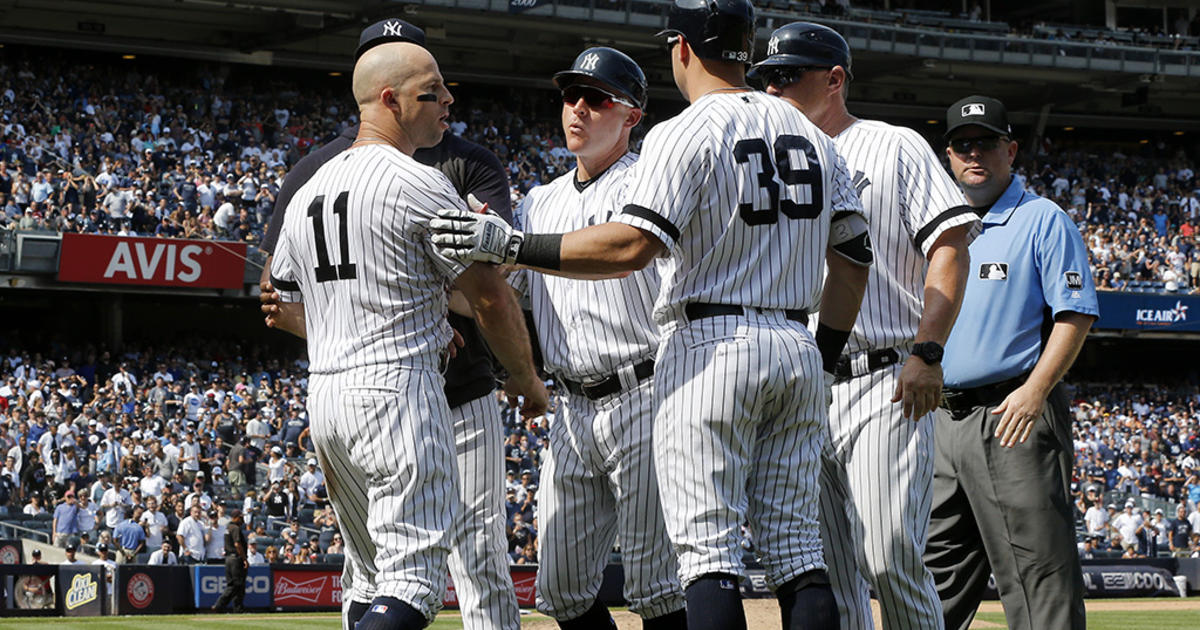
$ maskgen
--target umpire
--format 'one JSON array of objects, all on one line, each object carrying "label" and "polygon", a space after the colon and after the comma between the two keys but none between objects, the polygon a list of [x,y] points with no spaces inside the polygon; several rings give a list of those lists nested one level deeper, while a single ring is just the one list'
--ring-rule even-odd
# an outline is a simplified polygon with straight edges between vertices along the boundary
[{"label": "umpire", "polygon": [[952,170],[971,206],[982,218],[983,232],[969,247],[971,266],[961,311],[945,348],[943,408],[936,421],[932,514],[925,560],[936,581],[947,629],[967,629],[993,572],[1010,629],[1085,629],[1082,581],[1069,492],[1073,452],[1068,402],[1060,381],[1075,359],[1099,310],[1086,249],[1075,224],[1057,205],[1026,190],[1023,179],[1011,173],[1017,150],[1003,103],[991,98],[973,95],[952,105],[947,112],[948,156]]},{"label": "umpire", "polygon": [[247,540],[243,526],[242,512],[238,508],[231,511],[231,518],[226,531],[224,543],[225,547],[225,570],[226,586],[219,598],[212,608],[214,612],[220,611],[232,601],[234,606],[233,611],[239,613],[244,612],[244,602],[248,567],[247,548]]}]

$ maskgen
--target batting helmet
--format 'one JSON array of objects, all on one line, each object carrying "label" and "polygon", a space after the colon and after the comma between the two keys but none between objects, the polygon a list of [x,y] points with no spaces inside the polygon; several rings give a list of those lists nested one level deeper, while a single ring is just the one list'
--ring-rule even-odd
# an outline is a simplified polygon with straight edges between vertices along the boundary
[{"label": "batting helmet", "polygon": [[682,35],[696,55],[702,58],[730,62],[751,63],[755,36],[755,11],[749,0],[674,0],[668,16],[667,27],[656,36]]},{"label": "batting helmet", "polygon": [[615,49],[607,47],[592,47],[579,54],[570,69],[556,73],[553,77],[554,84],[561,90],[576,82],[580,77],[588,77],[602,83],[621,95],[628,97],[639,107],[645,107],[647,96],[647,81],[641,68],[635,61],[625,54]]},{"label": "batting helmet", "polygon": [[753,66],[749,74],[752,78],[760,73],[763,69],[773,66],[780,67],[812,66],[827,67],[842,66],[848,77],[852,78],[851,69],[851,53],[848,43],[839,33],[827,27],[818,24],[803,22],[795,22],[776,29],[772,34],[769,41],[766,58]]}]

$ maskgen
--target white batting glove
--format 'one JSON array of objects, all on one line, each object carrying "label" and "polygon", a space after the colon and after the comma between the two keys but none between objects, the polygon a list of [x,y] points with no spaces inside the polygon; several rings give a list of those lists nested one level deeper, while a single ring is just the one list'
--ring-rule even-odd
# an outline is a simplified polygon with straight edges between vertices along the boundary
[{"label": "white batting glove", "polygon": [[445,257],[465,262],[474,261],[498,264],[510,264],[514,261],[524,239],[524,233],[514,229],[496,214],[470,212],[454,209],[442,209],[437,212],[438,217],[429,223],[433,233],[432,240],[439,253]]}]

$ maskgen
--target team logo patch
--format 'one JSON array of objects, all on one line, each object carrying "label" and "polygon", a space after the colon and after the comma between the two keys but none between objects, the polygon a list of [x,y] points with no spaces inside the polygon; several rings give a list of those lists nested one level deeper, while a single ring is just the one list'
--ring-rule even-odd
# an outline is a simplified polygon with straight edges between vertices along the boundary
[{"label": "team logo patch", "polygon": [[1073,290],[1083,289],[1083,276],[1078,272],[1072,271],[1068,271],[1064,273],[1067,288]]},{"label": "team logo patch", "polygon": [[724,590],[737,590],[737,585],[734,580],[723,579],[719,581],[719,587]]},{"label": "team logo patch", "polygon": [[779,37],[772,37],[769,41],[767,49],[767,55],[770,56],[778,54],[779,44]]},{"label": "team logo patch", "polygon": [[154,595],[154,587],[153,582],[145,573],[137,573],[130,580],[127,587],[127,595],[130,602],[135,608],[141,609],[145,608],[153,601]]},{"label": "team logo patch", "polygon": [[402,27],[401,22],[390,21],[383,24],[383,32],[384,36],[391,36],[396,37],[403,36]]},{"label": "team logo patch", "polygon": [[388,610],[388,606],[381,604],[377,604],[372,606],[369,612],[379,614],[386,614]]},{"label": "team logo patch", "polygon": [[1007,280],[1008,276],[1008,264],[1001,262],[981,263],[979,270],[979,278],[983,280]]},{"label": "team logo patch", "polygon": [[584,57],[580,64],[580,70],[594,71],[599,63],[599,56],[593,52]]},{"label": "team logo patch", "polygon": [[961,116],[965,117],[970,116],[980,116],[985,115],[985,105],[982,103],[969,103],[961,107]]}]

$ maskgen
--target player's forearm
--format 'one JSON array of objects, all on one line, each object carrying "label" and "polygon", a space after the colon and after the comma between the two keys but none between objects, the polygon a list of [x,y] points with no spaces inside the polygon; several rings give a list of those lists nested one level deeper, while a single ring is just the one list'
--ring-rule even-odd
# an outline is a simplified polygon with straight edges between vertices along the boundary
[{"label": "player's forearm", "polygon": [[915,342],[933,341],[944,346],[960,309],[969,271],[970,258],[968,248],[969,226],[959,226],[945,231],[938,239],[931,250],[924,288],[924,307]]},{"label": "player's forearm", "polygon": [[472,268],[481,267],[479,273],[484,276],[486,281],[474,286],[469,290],[464,289],[464,295],[470,304],[477,326],[497,359],[512,375],[534,376],[535,372],[530,344],[523,315],[510,287],[502,280],[493,267],[476,264]]},{"label": "player's forearm", "polygon": [[837,331],[851,331],[858,315],[869,275],[869,268],[854,264],[840,255],[830,251],[826,257],[828,272],[823,289],[820,313],[820,324]]},{"label": "player's forearm", "polygon": [[1065,312],[1056,319],[1042,354],[1026,383],[1037,388],[1043,398],[1048,395],[1050,391],[1062,378],[1075,360],[1086,338],[1087,333],[1095,319],[1093,316],[1072,312]]},{"label": "player's forearm", "polygon": [[610,274],[635,271],[645,268],[662,250],[662,244],[647,232],[622,223],[605,223],[562,235],[560,251],[560,266],[556,271],[566,274],[582,274],[574,277],[586,278],[597,273],[608,278]]}]

